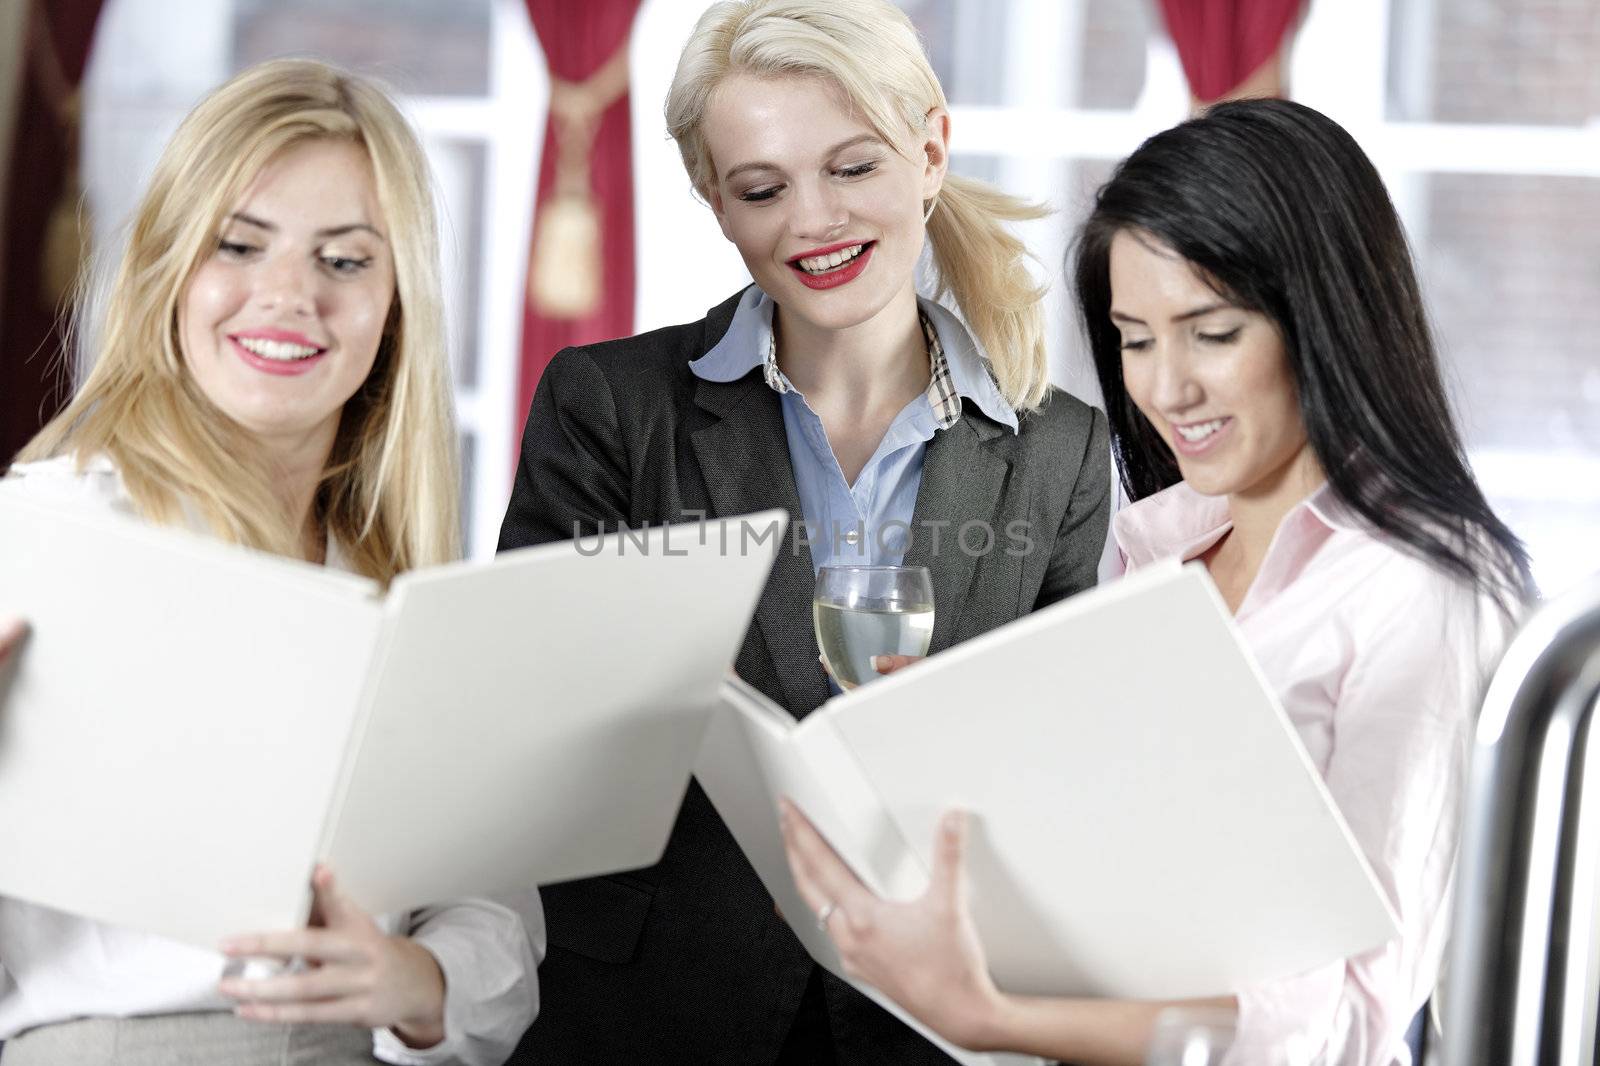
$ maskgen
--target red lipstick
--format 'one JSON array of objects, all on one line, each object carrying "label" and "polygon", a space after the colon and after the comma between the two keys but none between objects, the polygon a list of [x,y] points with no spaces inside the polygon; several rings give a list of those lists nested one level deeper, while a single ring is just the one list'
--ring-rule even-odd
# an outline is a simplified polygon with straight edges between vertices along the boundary
[{"label": "red lipstick", "polygon": [[864,242],[849,242],[832,246],[815,252],[808,252],[787,262],[802,284],[814,290],[823,290],[837,287],[852,281],[864,271],[876,247],[875,242],[865,242],[861,252],[848,263],[821,275],[810,274],[800,267],[798,260],[855,246]]}]

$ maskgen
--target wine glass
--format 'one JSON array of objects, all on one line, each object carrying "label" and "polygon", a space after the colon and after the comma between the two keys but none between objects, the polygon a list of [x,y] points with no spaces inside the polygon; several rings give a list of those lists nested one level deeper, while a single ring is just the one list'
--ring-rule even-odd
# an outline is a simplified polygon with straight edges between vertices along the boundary
[{"label": "wine glass", "polygon": [[[1161,1012],[1158,1016],[1146,1054],[1145,1066],[1220,1066],[1236,1036],[1236,1015],[1232,1010],[1216,1007],[1172,1007]],[[1304,1034],[1293,1034],[1281,1046],[1270,1049],[1254,1049],[1249,1058],[1251,1066],[1311,1066],[1315,1057]]]},{"label": "wine glass", "polygon": [[829,671],[842,687],[849,688],[880,677],[872,665],[872,657],[885,654],[926,656],[934,626],[934,602],[930,575],[926,567],[850,565],[821,567],[817,574],[813,605],[815,637]]},{"label": "wine glass", "polygon": [[1235,1033],[1235,1014],[1227,1009],[1175,1007],[1163,1010],[1157,1018],[1145,1059],[1146,1066],[1218,1066],[1232,1043]]}]

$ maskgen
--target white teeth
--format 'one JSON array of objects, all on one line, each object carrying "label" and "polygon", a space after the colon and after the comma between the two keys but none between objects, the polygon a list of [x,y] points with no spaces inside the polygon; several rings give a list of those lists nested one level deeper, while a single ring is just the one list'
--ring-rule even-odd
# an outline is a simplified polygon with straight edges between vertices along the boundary
[{"label": "white teeth", "polygon": [[820,274],[836,268],[849,261],[859,254],[864,249],[864,244],[853,246],[824,255],[802,259],[798,261],[798,265],[809,274]]},{"label": "white teeth", "polygon": [[1208,437],[1222,427],[1226,420],[1224,417],[1207,422],[1186,426],[1174,426],[1174,428],[1184,440],[1191,443],[1200,441]]},{"label": "white teeth", "polygon": [[238,337],[234,339],[245,349],[261,357],[279,361],[290,361],[307,358],[318,354],[322,349],[295,344],[289,342],[247,337]]}]

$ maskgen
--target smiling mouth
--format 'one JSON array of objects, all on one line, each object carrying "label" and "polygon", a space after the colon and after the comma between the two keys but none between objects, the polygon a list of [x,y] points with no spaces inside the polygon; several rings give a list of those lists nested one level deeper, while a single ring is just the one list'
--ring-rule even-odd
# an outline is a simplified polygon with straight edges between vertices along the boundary
[{"label": "smiling mouth", "polygon": [[276,362],[291,363],[312,358],[326,352],[325,348],[286,341],[254,337],[234,336],[232,340],[247,351],[261,358]]},{"label": "smiling mouth", "polygon": [[836,249],[825,254],[791,260],[790,265],[811,276],[818,277],[846,268],[865,250],[875,242],[867,241]]},{"label": "smiling mouth", "polygon": [[1202,442],[1209,438],[1219,430],[1229,421],[1228,417],[1223,417],[1204,422],[1185,425],[1173,425],[1173,429],[1185,442],[1193,444]]}]

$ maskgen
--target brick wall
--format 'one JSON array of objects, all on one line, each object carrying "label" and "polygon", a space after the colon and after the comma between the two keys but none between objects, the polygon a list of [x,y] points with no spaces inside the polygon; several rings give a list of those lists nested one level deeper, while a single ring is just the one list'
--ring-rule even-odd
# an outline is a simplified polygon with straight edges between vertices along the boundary
[{"label": "brick wall", "polygon": [[1162,32],[1153,4],[1131,0],[1084,0],[1083,50],[1075,106],[1090,109],[1131,110],[1144,86],[1147,44],[1150,33]]},{"label": "brick wall", "polygon": [[1481,446],[1584,448],[1600,453],[1600,179],[1453,174],[1427,177],[1427,218],[1418,240],[1424,283],[1444,357],[1457,380],[1470,443]]},{"label": "brick wall", "polygon": [[1434,0],[1431,22],[1433,59],[1431,114],[1417,117],[1439,121],[1577,125],[1600,114],[1600,4],[1592,0]]},{"label": "brick wall", "polygon": [[[1476,446],[1586,450],[1600,455],[1600,179],[1439,173],[1423,178],[1425,214],[1414,222],[1424,283],[1448,365],[1456,378],[1469,441]],[[1600,4],[1592,0],[1435,0],[1428,23],[1430,67],[1424,113],[1405,117],[1444,122],[1577,126],[1600,118]]]},{"label": "brick wall", "polygon": [[341,0],[238,0],[233,43],[235,69],[278,55],[317,55],[380,78],[403,93],[423,95],[483,95],[488,93],[490,0]]}]

